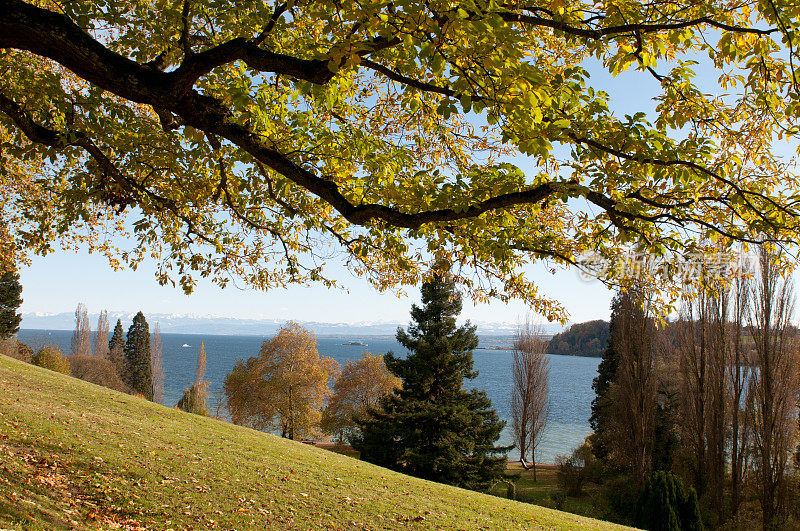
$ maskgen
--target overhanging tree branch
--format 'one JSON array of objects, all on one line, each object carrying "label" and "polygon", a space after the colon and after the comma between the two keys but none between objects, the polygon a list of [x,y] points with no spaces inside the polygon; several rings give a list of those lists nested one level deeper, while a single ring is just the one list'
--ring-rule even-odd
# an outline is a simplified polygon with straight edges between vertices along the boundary
[{"label": "overhanging tree branch", "polygon": [[[708,26],[718,29],[731,32],[752,34],[765,36],[777,32],[776,28],[763,29],[731,25],[718,21],[711,17],[705,16],[678,22],[648,23],[632,23],[595,28],[579,27],[554,19],[508,11],[502,11],[498,14],[504,21],[549,28],[571,35],[595,40],[610,36],[635,33],[652,33],[666,31],[671,31],[701,26]],[[522,7],[522,11],[530,11],[539,9]]]},{"label": "overhanging tree branch", "polygon": [[[231,111],[215,98],[197,93],[192,88],[197,79],[219,66],[239,59],[255,70],[281,74],[315,83],[326,83],[335,75],[328,68],[325,59],[306,60],[261,49],[252,41],[242,38],[233,39],[202,52],[187,54],[182,65],[173,72],[165,72],[140,64],[112,51],[85,32],[64,15],[39,8],[17,0],[0,0],[0,47],[20,49],[54,60],[92,84],[128,100],[151,105],[167,118],[166,111],[179,117],[182,122],[206,133],[224,138],[248,153],[257,161],[277,172],[330,204],[349,222],[362,226],[376,219],[395,227],[417,230],[425,224],[457,221],[477,217],[489,211],[536,203],[555,193],[582,196],[604,209],[619,227],[628,227],[624,220],[656,221],[660,216],[629,212],[609,197],[573,183],[549,182],[527,189],[478,200],[459,210],[447,208],[407,213],[397,207],[378,204],[355,204],[344,195],[334,181],[302,167],[280,152],[265,145],[260,137],[245,126],[230,119]],[[633,31],[638,34],[676,29],[704,24],[729,31],[764,34],[774,31],[726,26],[707,17],[672,24],[636,24],[578,31],[576,35],[593,39]],[[645,164],[688,167],[720,180],[743,195],[753,194],[739,188],[732,182],[691,161],[673,160],[666,161],[629,154],[591,139],[568,133],[568,137],[574,142],[588,145],[610,154]],[[425,91],[453,97],[459,96],[451,89],[414,79],[364,57],[362,65],[393,80]],[[65,141],[56,134],[20,119],[18,110],[8,105],[4,110],[32,140],[50,145]],[[112,176],[114,167],[88,138],[78,136],[67,145],[82,146]],[[542,25],[565,31],[571,30],[541,17],[504,12],[503,17],[513,22]],[[395,39],[381,37],[375,39],[359,53],[365,55],[397,43]],[[773,201],[775,208],[784,208]],[[758,212],[756,204],[749,207]],[[280,7],[274,12],[280,17]]]}]

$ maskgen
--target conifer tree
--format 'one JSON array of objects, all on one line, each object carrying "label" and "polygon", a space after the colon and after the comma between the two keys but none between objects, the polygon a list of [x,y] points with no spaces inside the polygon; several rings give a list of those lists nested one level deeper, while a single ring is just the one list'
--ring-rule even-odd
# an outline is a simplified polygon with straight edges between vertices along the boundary
[{"label": "conifer tree", "polygon": [[647,481],[639,496],[635,518],[635,525],[644,529],[670,531],[674,530],[697,531],[702,531],[704,527],[702,521],[698,499],[695,489],[691,487],[685,488],[680,478],[672,473],[664,471],[658,471]]},{"label": "conifer tree", "polygon": [[23,301],[21,297],[22,287],[19,281],[19,276],[17,272],[10,270],[5,270],[0,277],[0,339],[7,339],[18,331],[21,317],[17,310]]},{"label": "conifer tree", "polygon": [[151,359],[150,332],[144,315],[141,311],[136,314],[128,331],[124,350],[125,354],[127,383],[133,393],[140,394],[149,400],[153,400],[153,389]]},{"label": "conifer tree", "polygon": [[114,329],[113,334],[108,346],[108,358],[113,362],[117,369],[117,371],[123,381],[127,381],[127,377],[125,375],[126,370],[125,363],[125,337],[123,327],[119,318]]},{"label": "conifer tree", "polygon": [[601,460],[605,460],[608,453],[607,443],[608,429],[608,401],[607,394],[618,368],[619,357],[614,347],[615,343],[615,326],[619,320],[624,294],[618,293],[612,301],[609,339],[598,368],[598,374],[593,381],[592,387],[596,395],[592,401],[591,408],[590,424],[594,432],[590,437],[590,441],[594,455]]},{"label": "conifer tree", "polygon": [[461,312],[461,300],[453,282],[447,278],[447,272],[441,271],[422,285],[422,307],[412,306],[412,321],[407,332],[398,328],[397,339],[411,353],[404,359],[388,353],[385,359],[388,369],[402,380],[402,388],[382,400],[380,408],[370,409],[367,417],[359,421],[361,433],[351,440],[364,460],[422,478],[474,489],[485,489],[501,476],[505,468],[505,455],[511,448],[494,446],[505,424],[498,419],[489,399],[483,391],[463,389],[463,381],[478,376],[473,369],[472,351],[479,344],[474,325],[456,326],[456,316]]}]

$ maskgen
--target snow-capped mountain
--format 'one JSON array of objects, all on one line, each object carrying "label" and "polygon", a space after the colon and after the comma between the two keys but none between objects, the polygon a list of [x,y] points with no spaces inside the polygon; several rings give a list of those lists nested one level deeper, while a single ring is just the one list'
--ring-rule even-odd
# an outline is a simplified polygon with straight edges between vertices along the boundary
[{"label": "snow-capped mountain", "polygon": [[[151,313],[146,315],[149,325],[160,324],[162,333],[177,333],[192,334],[197,333],[221,335],[273,335],[287,319],[265,318],[251,319],[206,315],[186,315]],[[380,335],[394,335],[398,326],[406,326],[408,322],[394,321],[383,321],[348,323],[333,323],[309,321],[298,321],[301,325],[321,336]],[[75,328],[75,316],[71,311],[60,313],[23,313],[22,329],[70,330]],[[517,327],[516,323],[476,322],[479,334],[486,335],[512,335]],[[109,312],[109,322],[112,329],[119,318],[122,322],[126,330],[135,314],[131,312]],[[557,324],[548,324],[543,326],[545,333],[552,334],[561,331],[563,327]],[[89,314],[90,322],[94,328],[99,314]]]}]

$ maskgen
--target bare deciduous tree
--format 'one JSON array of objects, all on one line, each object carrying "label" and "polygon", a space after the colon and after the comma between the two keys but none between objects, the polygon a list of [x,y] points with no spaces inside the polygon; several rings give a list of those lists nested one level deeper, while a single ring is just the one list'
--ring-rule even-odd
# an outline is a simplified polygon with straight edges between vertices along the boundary
[{"label": "bare deciduous tree", "polygon": [[71,347],[73,356],[92,356],[91,334],[91,330],[88,318],[88,313],[86,307],[83,303],[79,303],[75,311],[76,324],[72,339]]},{"label": "bare deciduous tree", "polygon": [[108,358],[109,346],[109,331],[108,312],[104,310],[99,313],[97,328],[97,332],[95,338],[95,355],[106,360]]},{"label": "bare deciduous tree", "polygon": [[642,486],[651,473],[656,420],[657,398],[659,383],[657,367],[657,351],[660,347],[659,330],[652,316],[649,302],[632,289],[622,294],[619,322],[613,329],[611,340],[619,357],[619,363],[616,375],[609,392],[612,406],[611,421],[613,440],[610,444],[610,457],[621,469],[628,470],[638,486]]},{"label": "bare deciduous tree", "polygon": [[726,368],[728,363],[730,346],[730,334],[728,325],[730,308],[730,288],[717,279],[712,288],[709,304],[710,319],[709,336],[708,393],[708,419],[706,423],[707,467],[708,471],[707,494],[712,509],[717,515],[720,521],[724,521],[724,494],[726,467],[727,433],[727,421],[728,412]]},{"label": "bare deciduous tree", "polygon": [[163,345],[160,330],[160,324],[156,323],[153,331],[150,337],[151,343],[151,359],[153,390],[153,400],[157,403],[164,405],[164,391],[165,371],[163,363]]},{"label": "bare deciduous tree", "polygon": [[762,245],[760,252],[760,276],[752,290],[753,299],[748,320],[749,330],[754,342],[754,365],[749,382],[754,401],[752,415],[754,441],[759,494],[762,511],[763,529],[769,529],[775,526],[784,506],[786,495],[786,472],[797,427],[798,372],[797,331],[790,324],[794,306],[792,281],[782,276],[777,264],[777,255]]},{"label": "bare deciduous tree", "polygon": [[[513,359],[513,378],[511,404],[513,430],[516,444],[520,453],[520,461],[524,468],[533,468],[533,477],[536,482],[536,449],[540,443],[547,424],[548,410],[549,373],[550,369],[549,360],[545,355],[547,344],[542,338],[541,330],[531,324],[530,319],[526,319],[525,323],[518,328],[514,338]],[[531,457],[530,466],[525,462],[529,451]]]},{"label": "bare deciduous tree", "polygon": [[751,378],[751,362],[743,341],[743,324],[748,313],[750,284],[747,278],[740,275],[734,280],[732,288],[730,352],[726,370],[730,420],[730,464],[731,486],[731,513],[736,516],[741,502],[741,491],[749,461],[750,425],[747,421],[752,407],[752,398],[747,383]]},{"label": "bare deciduous tree", "polygon": [[679,374],[679,401],[680,413],[678,422],[687,463],[692,475],[692,484],[701,497],[703,493],[706,476],[706,433],[708,386],[709,342],[709,298],[702,290],[695,301],[684,306],[680,320],[675,324]]},{"label": "bare deciduous tree", "polygon": [[693,485],[700,496],[705,496],[716,514],[721,518],[723,514],[723,493],[725,476],[727,432],[726,418],[728,401],[726,371],[729,356],[730,340],[729,325],[730,289],[718,278],[703,277],[696,298],[684,307],[681,320],[675,324],[680,378],[680,414],[678,422],[688,459],[688,465],[693,473]]}]

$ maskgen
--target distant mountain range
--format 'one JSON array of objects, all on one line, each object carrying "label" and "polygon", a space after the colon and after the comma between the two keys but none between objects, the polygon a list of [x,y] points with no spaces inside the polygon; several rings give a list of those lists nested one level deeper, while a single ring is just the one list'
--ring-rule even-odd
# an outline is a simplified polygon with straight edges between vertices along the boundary
[{"label": "distant mountain range", "polygon": [[[158,322],[163,333],[231,335],[273,335],[287,320],[271,319],[248,319],[212,316],[200,316],[152,313],[146,315],[148,322],[151,326]],[[309,321],[300,321],[301,325],[313,331],[319,336],[369,336],[394,335],[398,326],[407,326],[408,322],[392,321],[385,321],[350,323],[329,323]],[[22,329],[73,330],[75,325],[75,317],[73,311],[49,314],[37,313],[23,313]],[[478,327],[478,333],[482,335],[512,335],[517,327],[516,323],[474,322]],[[135,313],[109,312],[109,320],[112,330],[117,319],[121,319],[126,330]],[[544,332],[549,335],[560,332],[564,327],[557,324],[547,324],[542,327]],[[93,329],[96,325],[98,314],[88,314]]]}]

